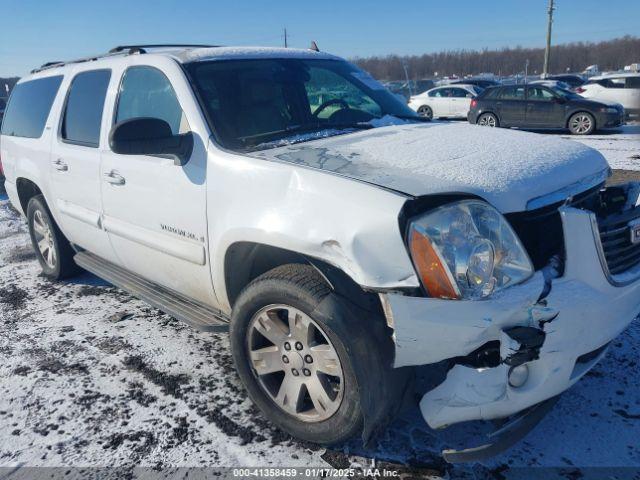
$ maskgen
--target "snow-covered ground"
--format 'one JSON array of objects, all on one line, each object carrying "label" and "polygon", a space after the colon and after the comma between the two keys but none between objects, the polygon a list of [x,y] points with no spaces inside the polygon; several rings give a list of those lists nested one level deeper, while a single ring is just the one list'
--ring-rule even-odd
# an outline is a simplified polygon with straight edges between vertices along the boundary
[{"label": "snow-covered ground", "polygon": [[564,134],[563,137],[578,141],[586,145],[598,150],[605,156],[612,168],[616,169],[633,170],[640,171],[640,123],[630,123],[619,128],[606,131],[597,132],[596,134],[582,137],[578,137]]},{"label": "snow-covered ground", "polygon": [[[140,466],[163,467],[188,466],[347,466],[352,463],[367,464],[373,459],[412,466],[412,474],[454,478],[508,478],[523,473],[515,467],[561,467],[553,475],[579,478],[587,467],[640,467],[640,323],[636,322],[614,342],[605,359],[564,396],[538,427],[510,451],[482,465],[447,466],[438,455],[442,447],[481,445],[487,426],[479,424],[461,425],[437,432],[427,428],[416,410],[405,413],[379,438],[377,446],[365,449],[357,442],[331,451],[296,441],[269,425],[247,399],[233,370],[226,335],[196,332],[129,295],[88,274],[63,283],[52,283],[41,277],[23,220],[11,209],[4,193],[0,188],[0,466]],[[627,126],[621,132],[579,139],[601,150],[614,167],[640,170],[637,138],[640,126]]]}]

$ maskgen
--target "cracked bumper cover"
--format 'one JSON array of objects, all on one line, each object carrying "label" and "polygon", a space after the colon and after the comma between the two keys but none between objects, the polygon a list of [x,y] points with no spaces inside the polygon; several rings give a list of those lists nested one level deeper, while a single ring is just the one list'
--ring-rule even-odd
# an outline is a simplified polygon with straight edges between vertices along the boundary
[{"label": "cracked bumper cover", "polygon": [[526,362],[530,373],[525,384],[517,388],[510,387],[508,380],[509,365],[503,362],[498,367],[478,369],[456,364],[448,373],[444,382],[423,396],[419,407],[429,427],[438,428],[468,420],[487,420],[507,417],[558,395],[571,386],[603,357],[608,343],[624,330],[640,311],[640,279],[622,286],[614,286],[605,275],[598,252],[597,226],[594,232],[593,215],[586,211],[564,206],[560,209],[565,235],[565,271],[562,277],[553,280],[550,292],[542,302],[537,302],[545,285],[542,273],[538,272],[525,283],[509,288],[483,301],[454,301],[386,294],[386,313],[394,323],[396,348],[395,366],[424,365],[467,354],[488,342],[497,340],[501,342],[501,359],[519,345],[506,333],[510,328],[521,326],[544,330],[544,340],[536,359]]}]

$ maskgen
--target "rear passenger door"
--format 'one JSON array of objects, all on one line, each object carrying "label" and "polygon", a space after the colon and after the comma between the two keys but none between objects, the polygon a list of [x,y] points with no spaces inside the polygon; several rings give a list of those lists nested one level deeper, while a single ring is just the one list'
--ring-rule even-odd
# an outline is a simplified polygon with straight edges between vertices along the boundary
[{"label": "rear passenger door", "polygon": [[113,260],[113,252],[106,234],[101,228],[101,200],[100,163],[101,159],[100,144],[105,98],[111,77],[111,70],[107,69],[80,71],[71,78],[52,144],[49,170],[55,207],[58,212],[62,230],[70,241],[106,259]]},{"label": "rear passenger door", "polygon": [[453,94],[450,100],[450,114],[455,117],[462,117],[466,118],[470,107],[471,98],[473,97],[473,94],[469,91],[463,88],[457,87],[452,89]]},{"label": "rear passenger door", "polygon": [[502,126],[520,126],[524,124],[525,118],[525,86],[509,86],[501,89],[496,100],[496,106]]},{"label": "rear passenger door", "polygon": [[[210,274],[207,235],[206,188],[207,156],[205,143],[208,137],[194,133],[194,147],[191,155],[184,165],[176,165],[174,159],[163,156],[116,154],[108,148],[103,152],[101,174],[104,212],[103,227],[107,232],[120,265],[146,279],[212,306],[216,306]],[[163,71],[153,66],[129,66],[122,75],[116,99],[112,106],[111,125],[134,118],[150,117],[166,121],[174,134],[188,133],[196,119],[189,120],[182,106],[183,101],[190,101],[192,115],[196,115],[190,87],[175,62],[169,62],[175,85]]]}]

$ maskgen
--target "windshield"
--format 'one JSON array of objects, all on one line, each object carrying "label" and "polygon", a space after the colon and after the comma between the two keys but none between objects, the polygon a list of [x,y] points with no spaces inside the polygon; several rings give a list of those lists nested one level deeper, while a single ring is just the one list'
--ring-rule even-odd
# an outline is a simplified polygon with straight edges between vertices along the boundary
[{"label": "windshield", "polygon": [[287,139],[291,139],[289,143],[307,141],[325,136],[350,133],[360,129],[389,124],[388,118],[421,121],[420,117],[369,75],[346,61],[333,60],[283,59],[260,59],[256,60],[223,60],[190,63],[186,67],[191,75],[218,141],[226,148],[238,151],[248,151],[279,146]]}]

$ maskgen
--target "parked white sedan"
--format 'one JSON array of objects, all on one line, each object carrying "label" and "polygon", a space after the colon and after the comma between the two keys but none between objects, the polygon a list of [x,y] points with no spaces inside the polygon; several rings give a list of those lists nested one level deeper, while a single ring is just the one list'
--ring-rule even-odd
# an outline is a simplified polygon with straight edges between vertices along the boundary
[{"label": "parked white sedan", "polygon": [[598,101],[605,101],[619,103],[624,107],[627,116],[640,116],[640,73],[628,72],[622,73],[615,73],[592,77],[588,81],[587,83],[577,88],[575,91],[584,97]]},{"label": "parked white sedan", "polygon": [[422,116],[428,118],[438,118],[442,117],[455,118],[466,118],[470,107],[471,100],[477,96],[483,89],[474,85],[462,84],[455,84],[457,85],[442,86],[434,88],[415,96],[410,97],[408,106]]}]

